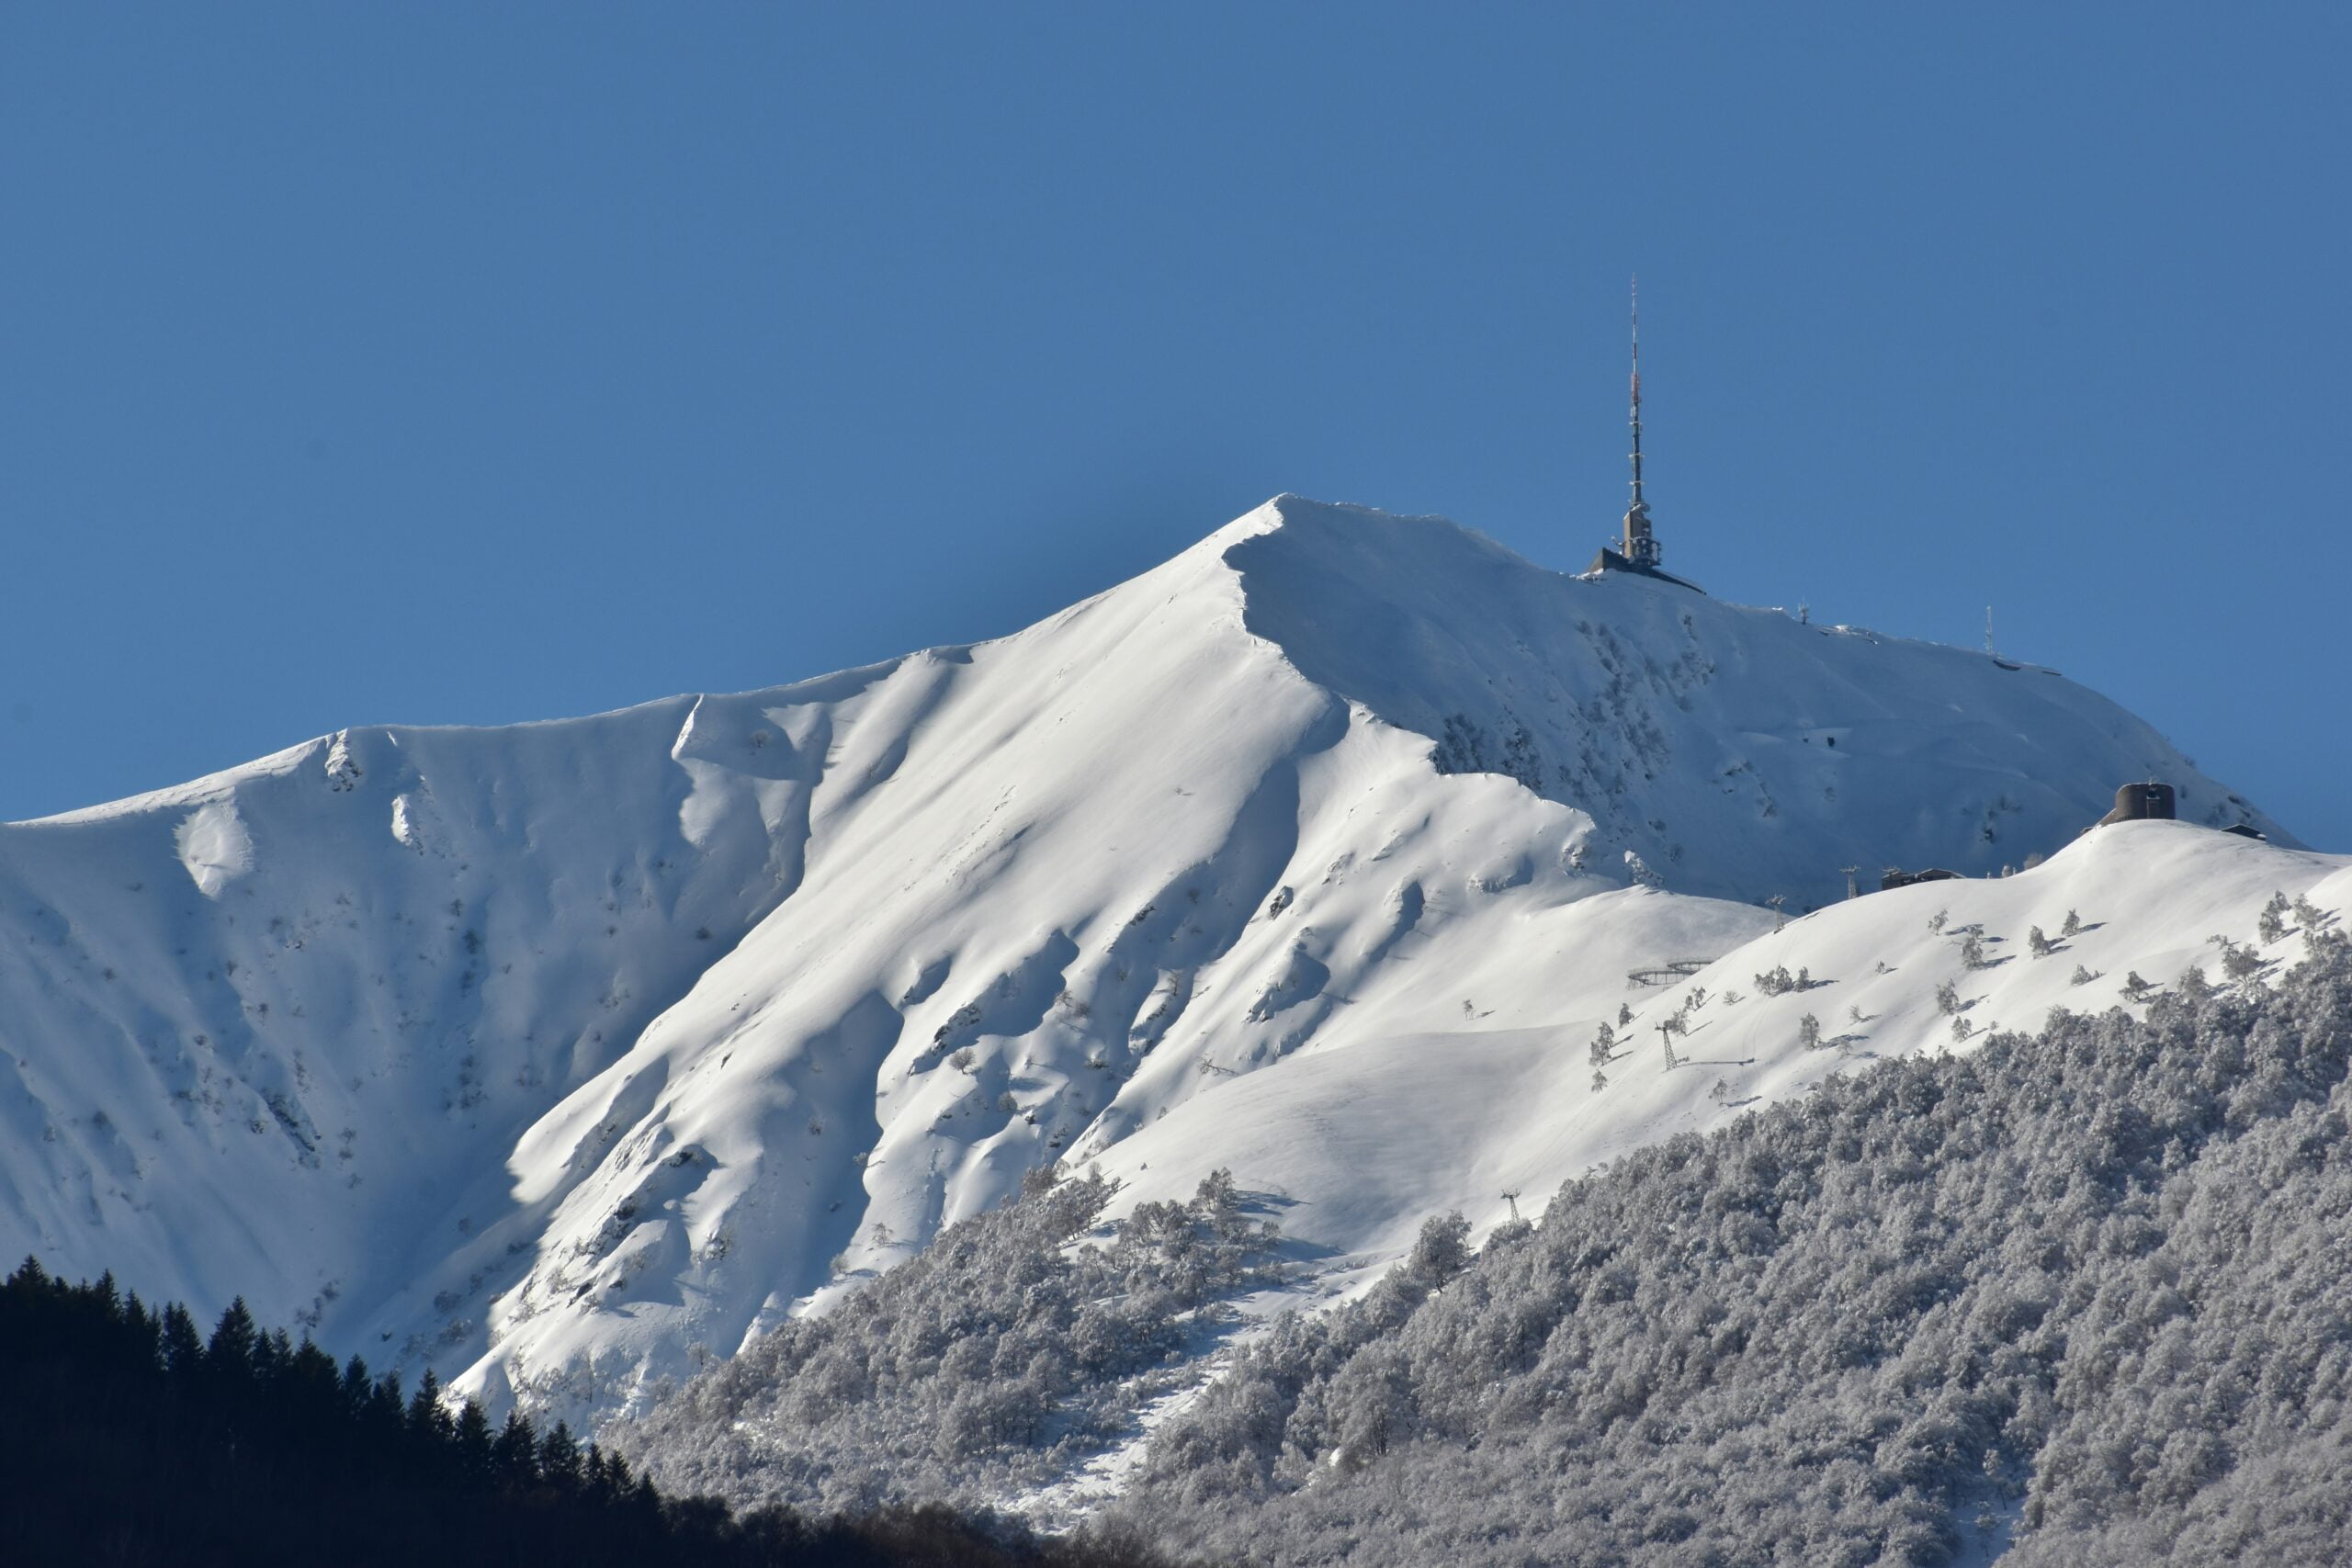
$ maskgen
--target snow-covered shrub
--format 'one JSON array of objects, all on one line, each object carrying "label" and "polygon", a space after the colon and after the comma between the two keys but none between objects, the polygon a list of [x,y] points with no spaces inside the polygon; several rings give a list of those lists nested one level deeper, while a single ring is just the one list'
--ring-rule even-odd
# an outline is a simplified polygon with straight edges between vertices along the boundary
[{"label": "snow-covered shrub", "polygon": [[1941,934],[1944,931],[1949,919],[1949,909],[1940,908],[1927,921],[1927,929],[1932,934]]},{"label": "snow-covered shrub", "polygon": [[1797,988],[1796,982],[1784,965],[1776,965],[1773,969],[1756,975],[1754,983],[1758,993],[1767,997],[1778,997]]},{"label": "snow-covered shrub", "polygon": [[1958,992],[1956,983],[1948,979],[1938,986],[1934,996],[1939,1011],[1947,1015],[1958,1015],[1963,1009]]},{"label": "snow-covered shrub", "polygon": [[2070,983],[2077,987],[2090,984],[2100,976],[2098,973],[2092,971],[2079,963],[2075,968]]},{"label": "snow-covered shrub", "polygon": [[2029,952],[2033,958],[2038,959],[2049,956],[2053,950],[2053,944],[2038,925],[2030,928],[2028,938]]},{"label": "snow-covered shrub", "polygon": [[2081,933],[2083,924],[2077,912],[2070,908],[2061,927],[2061,939],[2070,939]]},{"label": "snow-covered shrub", "polygon": [[1991,966],[1982,935],[1973,931],[1963,937],[1961,946],[1961,957],[1964,967],[1970,971],[1981,970]]}]

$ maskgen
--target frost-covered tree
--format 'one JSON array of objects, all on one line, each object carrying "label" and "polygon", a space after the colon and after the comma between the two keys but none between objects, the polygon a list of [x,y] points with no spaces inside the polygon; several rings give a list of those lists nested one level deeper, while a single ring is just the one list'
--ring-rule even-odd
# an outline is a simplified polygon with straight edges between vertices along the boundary
[{"label": "frost-covered tree", "polygon": [[1590,1063],[1597,1069],[1605,1066],[1612,1058],[1616,1045],[1615,1032],[1608,1022],[1602,1021],[1589,1052]]},{"label": "frost-covered tree", "polygon": [[1949,918],[1949,910],[1940,908],[1927,921],[1927,928],[1931,934],[1941,934],[1945,930]]},{"label": "frost-covered tree", "polygon": [[2029,952],[2033,958],[2038,959],[2049,956],[2054,949],[2052,942],[2037,924],[2030,928],[2028,938]]},{"label": "frost-covered tree", "polygon": [[1822,1044],[1821,1027],[1817,1017],[1810,1012],[1801,1016],[1798,1027],[1799,1044],[1805,1049],[1817,1049]]},{"label": "frost-covered tree", "polygon": [[2084,927],[2077,911],[2070,908],[2061,927],[2061,939],[2070,939],[2079,934]]},{"label": "frost-covered tree", "polygon": [[2283,940],[2287,931],[2286,919],[2291,907],[2283,891],[2275,891],[2257,916],[2257,938],[2263,945],[2269,945]]},{"label": "frost-covered tree", "polygon": [[1962,1010],[1962,1004],[1958,993],[1956,983],[1948,979],[1939,984],[1935,992],[1935,999],[1939,1012],[1948,1015],[1958,1015]]},{"label": "frost-covered tree", "polygon": [[1146,1202],[1091,1240],[1114,1185],[1099,1176],[1057,1181],[1037,1172],[1016,1204],[951,1225],[922,1252],[820,1316],[791,1319],[697,1376],[640,1420],[616,1428],[614,1439],[670,1488],[750,1502],[788,1499],[821,1511],[953,1499],[978,1505],[1052,1474],[1114,1440],[1143,1406],[1187,1379],[1186,1348],[1229,1313],[1228,1297],[1273,1282],[1272,1224],[1256,1221],[1226,1173],[1206,1179],[1191,1202]]}]

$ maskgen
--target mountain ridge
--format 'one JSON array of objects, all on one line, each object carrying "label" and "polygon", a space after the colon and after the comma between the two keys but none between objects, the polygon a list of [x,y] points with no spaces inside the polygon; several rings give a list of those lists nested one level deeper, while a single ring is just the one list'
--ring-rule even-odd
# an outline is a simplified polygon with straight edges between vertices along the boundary
[{"label": "mountain ridge", "polygon": [[0,828],[0,1036],[12,1075],[0,1230],[50,1257],[206,1305],[231,1291],[498,1398],[590,1419],[905,1256],[947,1221],[999,1201],[1038,1164],[1098,1156],[1198,1097],[1297,1055],[1482,1029],[1559,1032],[1612,1010],[1629,967],[1731,952],[1774,925],[1756,899],[1822,902],[1858,839],[1886,857],[1986,872],[2058,847],[2150,763],[2181,786],[2184,814],[2259,817],[2111,703],[1972,654],[1792,622],[1652,582],[1544,572],[1456,525],[1283,498],[1236,520],[1163,565],[1006,637],[928,650],[763,692],[669,698],[602,716],[499,728],[353,728],[131,801]]}]

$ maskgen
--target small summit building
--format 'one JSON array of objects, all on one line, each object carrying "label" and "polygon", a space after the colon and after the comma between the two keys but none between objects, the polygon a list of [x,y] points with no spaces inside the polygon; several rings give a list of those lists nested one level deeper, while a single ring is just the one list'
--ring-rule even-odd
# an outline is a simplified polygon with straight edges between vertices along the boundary
[{"label": "small summit building", "polygon": [[1623,520],[1622,536],[1615,548],[1604,545],[1585,575],[1622,572],[1651,577],[1701,592],[1697,586],[1660,570],[1661,548],[1655,535],[1643,489],[1640,397],[1638,357],[1638,307],[1636,291],[1633,302],[1632,325],[1631,424],[1631,503]]}]

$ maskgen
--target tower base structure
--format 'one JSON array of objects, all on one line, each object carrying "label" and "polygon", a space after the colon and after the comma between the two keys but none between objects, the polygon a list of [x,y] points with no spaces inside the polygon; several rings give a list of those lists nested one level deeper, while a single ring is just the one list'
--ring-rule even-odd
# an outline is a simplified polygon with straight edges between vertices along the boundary
[{"label": "tower base structure", "polygon": [[1604,546],[1584,575],[1590,576],[1610,572],[1619,572],[1647,577],[1704,594],[1705,591],[1695,584],[1653,567],[1637,563],[1618,550]]}]

